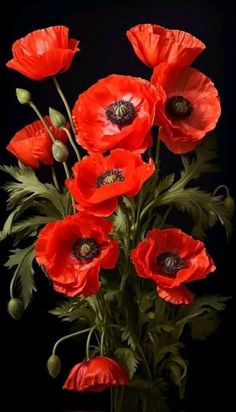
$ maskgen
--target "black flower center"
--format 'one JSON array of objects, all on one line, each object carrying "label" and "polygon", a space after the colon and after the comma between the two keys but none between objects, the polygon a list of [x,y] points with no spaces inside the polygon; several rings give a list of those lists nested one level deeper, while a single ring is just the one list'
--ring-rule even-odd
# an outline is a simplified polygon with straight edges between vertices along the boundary
[{"label": "black flower center", "polygon": [[185,267],[183,259],[179,257],[176,253],[170,251],[170,252],[161,253],[158,257],[157,259],[157,263],[160,270],[165,274],[170,276],[174,276],[177,272]]},{"label": "black flower center", "polygon": [[180,96],[171,96],[167,101],[166,106],[166,110],[167,114],[168,114],[176,120],[181,120],[186,118],[190,116],[193,110],[193,107],[190,101],[185,98],[186,97]]},{"label": "black flower center", "polygon": [[120,100],[118,101],[113,103],[109,105],[106,109],[106,116],[108,120],[112,123],[117,125],[121,127],[122,126],[127,125],[131,123],[135,117],[136,114],[134,106],[131,102],[124,100]]},{"label": "black flower center", "polygon": [[104,172],[100,175],[97,178],[96,184],[98,188],[104,185],[112,184],[113,183],[119,181],[124,181],[124,177],[121,170],[113,168],[114,169],[110,169]]},{"label": "black flower center", "polygon": [[79,238],[74,244],[72,248],[72,251],[75,257],[82,262],[87,262],[91,260],[100,254],[100,247],[98,243],[92,238]]}]

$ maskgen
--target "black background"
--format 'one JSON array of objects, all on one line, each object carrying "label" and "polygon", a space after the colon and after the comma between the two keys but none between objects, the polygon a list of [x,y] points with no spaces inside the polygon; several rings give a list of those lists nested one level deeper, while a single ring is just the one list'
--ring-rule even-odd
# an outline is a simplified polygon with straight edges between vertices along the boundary
[{"label": "black background", "polygon": [[[33,1],[21,0],[14,6],[10,2],[2,14],[0,47],[1,117],[0,163],[13,163],[13,159],[5,150],[5,146],[15,132],[35,119],[29,109],[18,104],[15,97],[15,87],[30,89],[41,110],[46,114],[49,104],[62,111],[62,106],[49,80],[43,82],[33,82],[16,73],[5,68],[5,62],[11,58],[11,45],[15,40],[36,29],[61,24],[68,26],[72,37],[80,39],[81,52],[76,56],[71,69],[60,77],[62,86],[72,106],[79,93],[101,78],[113,73],[134,75],[149,78],[150,70],[136,58],[125,35],[126,30],[136,24],[150,22],[173,28],[189,31],[206,43],[207,49],[197,60],[194,65],[214,80],[222,101],[222,115],[216,129],[222,170],[216,183],[227,183],[235,197],[233,157],[235,110],[235,104],[233,99],[235,46],[235,11],[232,1],[170,1],[166,0],[126,1],[109,2],[104,1],[52,0]],[[0,409],[11,412],[17,409],[28,411],[62,411],[94,408],[107,410],[109,402],[108,394],[89,394],[81,395],[62,391],[61,386],[70,367],[84,355],[74,342],[66,343],[63,347],[63,366],[61,378],[55,381],[48,377],[45,364],[55,340],[66,332],[66,327],[46,312],[56,303],[56,295],[50,289],[48,282],[44,279],[37,279],[40,293],[35,296],[33,303],[20,322],[13,321],[6,313],[9,279],[3,264],[6,260],[10,243],[4,241],[1,245],[0,312],[1,343],[0,358],[2,381],[1,388]],[[174,406],[173,411],[181,410],[187,412],[229,410],[233,399],[232,373],[234,377],[232,332],[233,328],[232,302],[229,304],[221,325],[216,334],[205,343],[191,343],[188,348],[190,364],[186,396],[183,404]],[[233,240],[228,246],[223,232],[219,227],[209,234],[208,247],[217,265],[217,273],[196,287],[199,293],[218,293],[232,296],[235,267]],[[1,191],[1,224],[4,220],[5,206],[5,195]],[[1,182],[6,177],[1,175]]]}]

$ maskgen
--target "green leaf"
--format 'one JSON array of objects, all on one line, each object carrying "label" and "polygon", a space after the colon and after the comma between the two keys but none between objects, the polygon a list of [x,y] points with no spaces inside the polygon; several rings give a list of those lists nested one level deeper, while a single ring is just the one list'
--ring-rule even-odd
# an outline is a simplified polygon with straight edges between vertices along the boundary
[{"label": "green leaf", "polygon": [[178,208],[182,211],[186,211],[192,216],[195,223],[193,230],[193,234],[200,239],[204,237],[205,231],[209,225],[209,212],[212,211],[217,216],[221,223],[225,228],[228,237],[230,237],[232,229],[231,223],[227,214],[223,203],[220,196],[212,196],[209,194],[196,188],[189,188],[180,190],[180,188],[174,184],[170,190],[161,195],[157,198],[157,202],[158,206],[168,204],[172,204]]},{"label": "green leaf", "polygon": [[122,365],[123,365],[126,370],[128,374],[130,379],[132,379],[137,369],[138,365],[138,360],[136,357],[135,353],[129,348],[125,348],[121,347],[123,348],[117,348],[114,353],[117,358]]},{"label": "green leaf", "polygon": [[[0,166],[0,170],[1,170],[11,175],[16,181],[8,183],[3,188],[8,192],[9,196],[7,204],[9,209],[14,209],[19,203],[23,203],[27,200],[33,200],[36,198],[45,199],[52,203],[60,214],[61,217],[64,217],[68,212],[69,205],[68,204],[70,195],[65,191],[64,193],[59,193],[53,185],[48,183],[44,184],[39,181],[35,173],[31,168],[23,166],[19,167],[7,166]],[[70,214],[71,212],[71,204],[70,206]]]},{"label": "green leaf", "polygon": [[136,338],[134,334],[130,328],[131,327],[126,326],[122,326],[124,327],[121,327],[121,332],[122,330],[121,337],[122,341],[127,342],[127,343],[131,348],[134,352],[136,348]]},{"label": "green leaf", "polygon": [[[204,315],[204,317],[208,315],[214,316],[217,314],[213,312],[219,312],[225,310],[226,306],[226,302],[231,298],[217,295],[213,295],[211,296],[203,296],[196,298],[193,304],[183,306],[178,309],[176,320],[176,336],[179,338],[183,331],[185,325],[189,323],[192,324],[193,321]],[[196,327],[194,331],[197,335]]]},{"label": "green leaf", "polygon": [[173,172],[172,174],[167,175],[162,179],[159,182],[157,188],[157,193],[159,194],[163,192],[171,187],[174,181],[175,176]]},{"label": "green leaf", "polygon": [[85,300],[75,301],[72,298],[71,300],[62,302],[55,308],[49,311],[49,313],[50,313],[57,316],[63,320],[61,321],[74,322],[76,321],[80,323],[82,322],[85,323],[89,325],[93,325],[94,323],[95,317],[95,313],[93,309],[91,307]]},{"label": "green leaf", "polygon": [[27,307],[31,300],[33,291],[36,291],[33,275],[34,275],[33,265],[33,261],[35,256],[34,253],[34,243],[28,247],[23,249],[16,249],[11,251],[12,253],[9,258],[5,265],[6,266],[11,269],[12,267],[17,266],[14,273],[13,277],[13,281],[16,282],[18,287],[19,285],[21,300],[22,298],[25,308]]},{"label": "green leaf", "polygon": [[204,141],[201,145],[199,145],[195,151],[195,158],[190,158],[189,156],[185,155],[181,157],[184,168],[184,171],[181,172],[181,178],[180,180],[183,187],[192,180],[199,178],[202,174],[207,173],[214,173],[219,171],[219,166],[214,162],[218,156],[217,151],[217,147],[215,135],[211,134]]},{"label": "green leaf", "polygon": [[202,341],[204,340],[211,335],[216,331],[221,321],[219,317],[217,312],[209,312],[211,313],[206,313],[206,314],[193,319],[190,323],[191,333],[192,338],[198,340]]}]

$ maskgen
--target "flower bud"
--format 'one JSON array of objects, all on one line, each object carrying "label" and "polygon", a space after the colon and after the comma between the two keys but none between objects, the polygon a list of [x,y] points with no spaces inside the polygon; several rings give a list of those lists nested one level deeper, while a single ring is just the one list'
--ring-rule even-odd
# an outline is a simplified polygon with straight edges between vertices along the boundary
[{"label": "flower bud", "polygon": [[24,89],[18,88],[16,88],[16,95],[18,100],[20,104],[29,104],[31,101],[31,93],[28,91]]},{"label": "flower bud", "polygon": [[167,366],[169,370],[169,376],[172,383],[176,385],[180,385],[181,381],[183,377],[183,371],[179,364],[173,361],[169,361]]},{"label": "flower bud", "polygon": [[54,109],[50,108],[49,109],[49,115],[52,122],[53,126],[57,128],[66,127],[67,122],[65,117],[58,111]]},{"label": "flower bud", "polygon": [[52,145],[52,153],[55,160],[59,162],[64,162],[67,160],[69,153],[69,152],[65,144],[58,140],[55,140]]},{"label": "flower bud", "polygon": [[229,216],[232,217],[234,213],[235,208],[235,204],[234,199],[230,196],[226,196],[224,199],[224,205]]},{"label": "flower bud", "polygon": [[24,312],[24,306],[21,300],[16,298],[12,298],[8,303],[7,310],[8,308],[8,313],[9,313],[11,317],[17,320],[19,320],[22,316]]},{"label": "flower bud", "polygon": [[56,378],[59,374],[61,370],[61,363],[60,358],[56,355],[51,355],[48,360],[47,363],[47,368],[49,373],[52,378]]}]

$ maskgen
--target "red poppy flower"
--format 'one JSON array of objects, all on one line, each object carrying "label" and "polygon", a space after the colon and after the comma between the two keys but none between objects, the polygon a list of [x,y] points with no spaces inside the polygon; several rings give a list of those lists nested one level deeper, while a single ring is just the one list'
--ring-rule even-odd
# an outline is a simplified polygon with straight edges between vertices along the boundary
[{"label": "red poppy flower", "polygon": [[79,50],[77,46],[79,42],[74,39],[69,39],[68,27],[62,26],[55,26],[44,29],[37,30],[18,40],[12,46],[13,59],[7,62],[7,67],[13,69],[34,80],[42,80],[47,77],[53,76],[62,71],[66,71],[70,66],[74,56]]},{"label": "red poppy flower", "polygon": [[64,384],[63,389],[81,392],[88,391],[94,391],[99,392],[113,386],[124,385],[128,384],[129,380],[127,374],[121,365],[116,361],[110,358],[103,356],[99,356],[85,362],[77,363],[72,369],[65,383]]},{"label": "red poppy flower", "polygon": [[150,130],[153,124],[155,113],[155,105],[161,97],[161,90],[157,90],[149,81],[129,76],[112,75],[100,80],[86,91],[80,95],[73,110],[73,118],[76,129],[78,143],[89,152],[98,152],[102,153],[112,148],[124,148],[131,151],[137,151],[144,152],[151,144]]},{"label": "red poppy flower", "polygon": [[139,192],[142,185],[153,173],[155,169],[154,163],[150,158],[149,163],[145,163],[142,159],[140,154],[135,154],[123,149],[116,149],[108,156],[104,156],[99,153],[84,157],[81,161],[75,164],[73,168],[74,179],[67,179],[66,184],[73,197],[78,202],[77,209],[84,210],[99,216],[108,216],[114,212],[118,203],[118,197],[121,195],[134,196]]},{"label": "red poppy flower", "polygon": [[140,24],[135,26],[127,31],[127,36],[136,54],[141,61],[152,68],[163,62],[174,62],[182,67],[190,65],[199,54],[205,49],[205,45],[195,37],[188,33],[183,31],[167,29],[158,25],[150,24]]},{"label": "red poppy flower", "polygon": [[110,240],[108,235],[112,230],[112,224],[105,219],[92,216],[85,213],[81,213],[71,216],[67,216],[64,220],[48,223],[41,231],[36,242],[35,253],[37,262],[45,267],[52,282],[55,290],[69,296],[73,296],[80,294],[87,296],[91,295],[97,292],[99,288],[99,274],[100,268],[110,269],[115,267],[118,257],[118,244],[116,240]]},{"label": "red poppy flower", "polygon": [[193,296],[183,284],[204,278],[211,272],[215,271],[215,266],[213,260],[207,254],[204,244],[200,241],[195,239],[178,229],[167,229],[163,230],[156,228],[148,232],[145,240],[139,243],[136,249],[132,249],[131,258],[135,266],[138,276],[151,279],[157,284],[157,291],[160,297],[174,304],[186,304],[192,302]]},{"label": "red poppy flower", "polygon": [[[52,142],[51,138],[46,130],[40,120],[26,126],[22,129],[16,133],[7,146],[7,150],[19,159],[24,164],[33,168],[39,168],[41,162],[47,165],[52,165],[54,161],[52,153]],[[52,132],[56,140],[60,140],[61,142],[66,143],[68,137],[64,130],[53,127],[51,120],[49,116],[45,116],[44,119],[48,125]]]},{"label": "red poppy flower", "polygon": [[195,69],[191,68],[179,68],[172,64],[163,63],[153,70],[152,82],[162,86],[166,94],[166,98],[163,101],[157,108],[156,122],[161,126],[159,133],[160,139],[165,143],[169,150],[177,154],[189,152],[195,149],[209,131],[213,130],[217,122],[221,112],[220,103],[217,90],[211,80],[202,73]]}]

